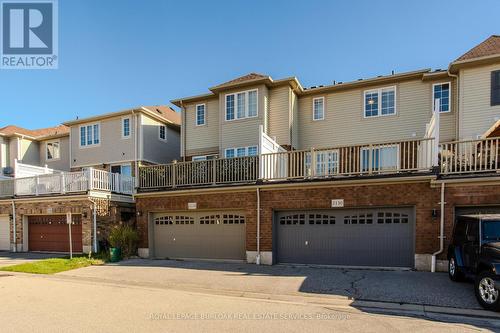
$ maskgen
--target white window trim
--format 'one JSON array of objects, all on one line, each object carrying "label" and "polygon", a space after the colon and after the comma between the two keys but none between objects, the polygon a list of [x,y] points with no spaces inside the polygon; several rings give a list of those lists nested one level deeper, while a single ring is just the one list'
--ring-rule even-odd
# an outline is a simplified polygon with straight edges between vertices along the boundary
[{"label": "white window trim", "polygon": [[[168,138],[167,132],[168,128],[167,130],[167,125],[163,124],[160,124],[158,127],[158,139],[163,142],[167,142],[167,136]],[[165,127],[165,138],[161,138],[161,127]]]},{"label": "white window trim", "polygon": [[[325,97],[321,96],[323,97],[317,97],[313,98],[312,103],[313,122],[314,121],[318,121],[325,120]],[[321,118],[315,119],[314,116],[314,102],[319,99],[323,101],[323,114]]]},{"label": "white window trim", "polygon": [[240,149],[245,149],[245,155],[243,156],[238,156],[241,157],[249,157],[248,152],[249,148],[251,148],[255,147],[257,152],[257,155],[251,155],[254,156],[258,156],[259,154],[259,150],[258,145],[250,145],[252,146],[234,147],[230,147],[225,149],[224,152],[224,158],[229,158],[227,157],[226,156],[226,152],[229,150],[234,150],[234,157],[232,158],[237,158],[237,150]]},{"label": "white window trim", "polygon": [[432,84],[431,101],[431,107],[432,113],[434,110],[434,105],[435,101],[434,96],[434,87],[438,85],[448,84],[449,86],[449,98],[448,111],[440,111],[440,114],[446,113],[450,113],[451,112],[452,100],[452,87],[451,82],[438,82],[440,83],[436,83]]},{"label": "white window trim", "polygon": [[[79,148],[82,149],[98,147],[101,145],[101,136],[102,130],[100,121],[95,123],[90,123],[82,125],[79,126],[78,130]],[[96,144],[94,142],[94,137],[92,137],[92,144],[88,144],[87,141],[87,129],[85,129],[86,133],[85,145],[81,146],[81,128],[84,127],[92,126],[92,130],[93,132],[93,127],[94,125],[98,125],[99,129],[99,134],[98,138],[100,143]]]},{"label": "white window trim", "polygon": [[[312,117],[313,121],[320,121],[325,119],[325,98],[323,97],[317,97],[312,99]],[[315,105],[315,101],[318,100],[322,100],[323,104],[323,108],[322,117],[317,119],[315,119],[315,111],[314,109]]]},{"label": "white window trim", "polygon": [[[259,115],[259,94],[258,89],[249,89],[251,90],[240,91],[232,93],[226,94],[224,96],[224,118],[226,122],[230,122],[233,121],[246,119],[257,118]],[[237,118],[237,106],[238,104],[237,99],[237,95],[242,93],[245,93],[245,105],[246,103],[245,112],[245,116],[241,118]],[[253,92],[254,90],[256,93],[256,115],[254,116],[249,116],[248,113],[249,109],[248,106],[249,100],[248,96],[249,92]],[[234,118],[228,120],[227,117],[227,96],[231,96],[229,95],[234,95]]]},{"label": "white window trim", "polygon": [[[131,136],[132,128],[132,124],[131,117],[127,116],[128,117],[122,117],[121,122],[121,129],[122,139],[129,139]],[[127,136],[124,135],[124,122],[127,118],[129,121],[129,135]]]},{"label": "white window trim", "polygon": [[[52,141],[47,141],[45,144],[45,160],[48,161],[57,161],[61,159],[61,145],[60,140],[50,140]],[[53,158],[49,159],[48,156],[48,145],[53,143],[57,143],[59,148],[59,157],[57,158]]]},{"label": "white window trim", "polygon": [[[375,89],[365,90],[363,94],[363,118],[366,119],[381,117],[386,117],[395,116],[398,114],[397,107],[397,88],[394,84],[394,86],[388,86]],[[394,91],[394,113],[390,114],[387,114],[383,115],[382,112],[382,90],[387,90],[389,89],[393,89]],[[370,93],[374,93],[372,92],[377,92],[378,94],[378,114],[375,116],[366,116],[366,94]]]},{"label": "white window trim", "polygon": [[[361,148],[360,165],[360,171],[364,172],[368,172],[370,168],[369,161],[368,162],[368,170],[364,171],[363,170],[363,163],[364,161],[363,156],[364,156],[363,152],[366,151],[387,148],[391,148],[396,147],[396,156],[397,160],[396,165],[396,170],[400,170],[401,162],[400,157],[400,144],[393,144],[391,145],[384,145],[372,147],[371,148],[365,147]],[[391,171],[395,170],[393,169],[381,169],[380,167],[377,169],[372,169],[372,171],[374,170],[378,172]],[[380,160],[379,158],[379,162],[380,164]]]},{"label": "white window trim", "polygon": [[[195,107],[195,125],[198,126],[205,126],[206,124],[207,110],[206,103],[201,103],[203,104],[197,104]],[[198,106],[204,106],[204,113],[203,122],[202,124],[198,124]]]}]

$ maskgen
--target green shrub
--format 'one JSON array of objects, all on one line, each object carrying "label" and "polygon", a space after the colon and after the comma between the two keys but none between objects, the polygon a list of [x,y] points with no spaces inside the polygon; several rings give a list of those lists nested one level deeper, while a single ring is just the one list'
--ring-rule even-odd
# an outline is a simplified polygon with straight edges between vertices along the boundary
[{"label": "green shrub", "polygon": [[130,226],[126,225],[114,228],[110,233],[108,241],[109,241],[111,247],[120,248],[123,256],[126,258],[136,254],[137,250],[137,245],[139,238],[138,232]]}]

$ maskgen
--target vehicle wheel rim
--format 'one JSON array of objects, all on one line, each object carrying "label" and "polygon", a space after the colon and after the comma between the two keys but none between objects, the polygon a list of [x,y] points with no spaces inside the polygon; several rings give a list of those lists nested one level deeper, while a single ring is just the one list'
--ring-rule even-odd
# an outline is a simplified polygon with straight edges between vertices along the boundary
[{"label": "vehicle wheel rim", "polygon": [[495,289],[495,281],[489,277],[485,277],[480,281],[479,286],[479,292],[481,297],[483,301],[489,304],[493,304],[494,303],[498,300],[499,292],[499,291]]},{"label": "vehicle wheel rim", "polygon": [[449,271],[452,276],[456,275],[455,274],[455,263],[454,258],[451,258],[450,260],[449,267]]}]

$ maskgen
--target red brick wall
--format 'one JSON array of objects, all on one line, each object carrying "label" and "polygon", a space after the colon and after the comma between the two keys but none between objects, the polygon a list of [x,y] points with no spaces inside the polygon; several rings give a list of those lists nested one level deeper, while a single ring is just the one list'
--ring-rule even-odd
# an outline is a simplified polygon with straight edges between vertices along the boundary
[{"label": "red brick wall", "polygon": [[[439,227],[439,219],[431,219],[432,209],[438,208],[439,196],[435,189],[431,189],[428,182],[420,183],[389,185],[375,185],[298,189],[261,189],[261,251],[272,251],[273,215],[275,211],[289,209],[321,209],[330,208],[332,198],[344,198],[346,208],[355,207],[396,206],[415,206],[417,229],[425,232],[417,238],[416,245],[417,253],[425,253],[434,251],[438,245],[437,234]],[[243,209],[247,217],[247,233],[246,244],[247,250],[256,250],[256,192],[252,192],[213,193],[207,194],[141,198],[137,198],[137,210],[142,212],[142,216],[138,218],[138,226],[141,237],[141,247],[148,247],[147,221],[149,211],[178,211],[187,210],[187,202],[197,202],[198,210]]]},{"label": "red brick wall", "polygon": [[[18,245],[23,244],[23,217],[27,215],[39,215],[62,214],[70,212],[76,214],[84,214],[87,216],[82,218],[82,238],[84,246],[92,246],[93,213],[92,215],[93,204],[89,200],[83,199],[59,201],[54,199],[54,201],[26,202],[16,202],[16,236]],[[129,223],[134,224],[135,220],[135,210],[132,204],[125,203],[111,202],[108,200],[93,198],[99,205],[97,217],[98,233],[98,240],[107,237],[111,227],[122,223],[121,218],[121,211],[131,212],[132,217]],[[0,214],[12,214],[12,204],[0,204]],[[11,244],[13,240],[13,230],[11,225]]]},{"label": "red brick wall", "polygon": [[[387,206],[415,206],[416,221],[415,240],[415,252],[419,254],[431,254],[439,249],[439,233],[440,221],[439,216],[432,219],[432,210],[436,209],[439,215],[440,205],[440,187],[431,187],[429,182],[354,186],[339,186],[293,189],[271,189],[264,186],[261,190],[261,251],[272,251],[272,243],[273,215],[275,211],[289,209],[293,210],[306,209],[330,209],[331,199],[344,198],[345,208]],[[247,231],[246,246],[247,250],[256,250],[256,192],[252,192],[199,194],[137,199],[137,210],[142,212],[142,216],[138,218],[138,226],[141,237],[141,247],[148,247],[147,218],[149,211],[176,211],[187,210],[187,202],[197,202],[198,210],[242,209],[246,212],[247,220]],[[445,228],[446,236],[445,247],[450,239],[453,226],[455,207],[462,206],[500,205],[500,185],[483,186],[475,185],[452,186],[447,184],[445,194]]]}]

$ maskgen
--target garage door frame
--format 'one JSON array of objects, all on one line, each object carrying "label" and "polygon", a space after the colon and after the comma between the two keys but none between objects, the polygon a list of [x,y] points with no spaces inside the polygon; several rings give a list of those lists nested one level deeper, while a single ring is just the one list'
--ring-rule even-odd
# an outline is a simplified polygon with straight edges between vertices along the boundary
[{"label": "garage door frame", "polygon": [[[272,248],[273,252],[273,263],[280,263],[279,250],[278,251],[279,224],[278,215],[283,212],[303,212],[307,214],[311,212],[316,212],[333,211],[337,213],[341,211],[354,211],[369,210],[392,209],[408,209],[410,214],[409,218],[412,225],[409,231],[411,233],[410,237],[411,241],[411,265],[405,267],[414,268],[415,262],[416,234],[416,207],[412,205],[405,205],[401,206],[366,206],[354,207],[332,208],[314,208],[306,209],[308,208],[290,209],[273,209],[273,231],[272,236],[273,244]],[[317,264],[317,265],[336,266],[360,266],[358,265],[348,265],[340,264],[342,265],[328,264]],[[372,266],[375,267],[402,267],[404,266]],[[316,264],[303,263],[307,265],[316,265]],[[299,262],[295,264],[303,264]],[[371,266],[363,266],[367,268]]]}]

